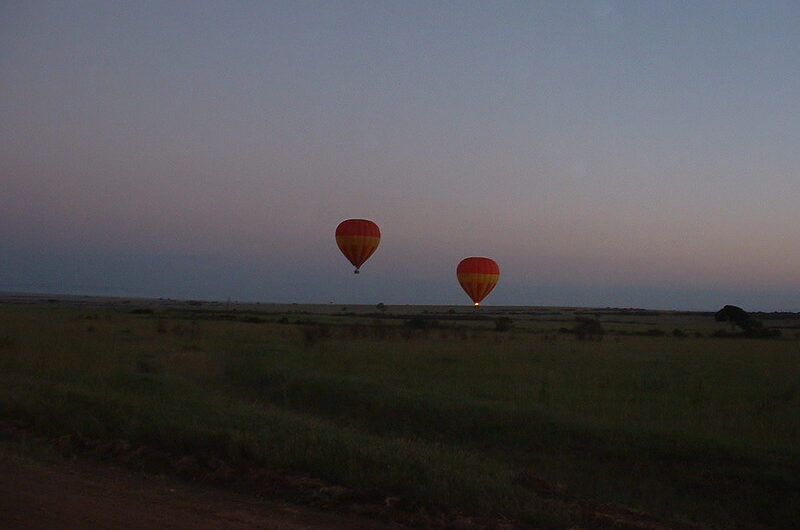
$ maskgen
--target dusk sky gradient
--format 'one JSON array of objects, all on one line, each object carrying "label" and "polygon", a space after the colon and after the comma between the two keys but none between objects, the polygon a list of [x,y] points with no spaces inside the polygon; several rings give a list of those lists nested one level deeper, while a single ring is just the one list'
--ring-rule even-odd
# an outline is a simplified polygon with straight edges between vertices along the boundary
[{"label": "dusk sky gradient", "polygon": [[[501,265],[501,280],[485,305],[573,305],[715,310],[728,302],[753,310],[800,310],[800,3],[794,1],[586,2],[227,2],[197,1],[2,2],[0,15],[0,291],[10,291],[280,302],[423,304],[470,304],[455,278],[455,265],[465,256],[490,256]],[[369,218],[381,225],[382,244],[357,277],[336,246],[333,230],[342,219]]]}]

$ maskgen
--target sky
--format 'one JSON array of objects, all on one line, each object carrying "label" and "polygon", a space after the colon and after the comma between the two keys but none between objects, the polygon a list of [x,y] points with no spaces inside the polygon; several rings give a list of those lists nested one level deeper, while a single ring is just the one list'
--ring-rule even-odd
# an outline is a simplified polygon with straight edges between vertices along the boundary
[{"label": "sky", "polygon": [[[729,302],[751,310],[800,310],[800,3],[793,1],[626,2],[622,1],[462,2],[378,1],[365,2],[53,1],[21,0],[0,5],[0,291],[305,303],[470,304],[455,278],[455,265],[466,256],[491,256],[501,267],[500,281],[485,305],[547,305],[714,310]],[[382,229],[381,245],[357,277],[335,244],[334,227],[345,218],[372,218]]]}]

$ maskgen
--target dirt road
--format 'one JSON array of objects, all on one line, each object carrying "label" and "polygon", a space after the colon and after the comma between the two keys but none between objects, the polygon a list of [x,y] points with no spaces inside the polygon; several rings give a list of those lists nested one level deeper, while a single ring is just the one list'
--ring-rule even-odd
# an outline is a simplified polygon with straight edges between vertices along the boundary
[{"label": "dirt road", "polygon": [[176,479],[146,476],[122,469],[84,461],[67,461],[56,464],[44,464],[20,459],[0,451],[0,528],[9,530],[56,529],[184,529],[200,530],[219,529],[332,530],[397,530],[401,526],[348,516],[326,513],[303,507],[291,506],[181,482]]}]

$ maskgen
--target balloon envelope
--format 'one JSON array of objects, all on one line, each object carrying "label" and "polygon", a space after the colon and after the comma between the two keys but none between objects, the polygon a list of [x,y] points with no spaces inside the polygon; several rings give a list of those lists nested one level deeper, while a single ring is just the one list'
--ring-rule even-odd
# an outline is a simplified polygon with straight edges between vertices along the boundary
[{"label": "balloon envelope", "polygon": [[457,267],[457,274],[458,280],[462,287],[472,300],[476,306],[489,294],[498,282],[500,272],[499,267],[492,259],[484,257],[469,257],[462,260]]},{"label": "balloon envelope", "polygon": [[381,235],[379,227],[372,221],[364,219],[348,219],[340,223],[336,229],[335,233],[337,245],[345,256],[356,268],[354,272],[358,274],[360,266],[375,252],[379,244]]}]

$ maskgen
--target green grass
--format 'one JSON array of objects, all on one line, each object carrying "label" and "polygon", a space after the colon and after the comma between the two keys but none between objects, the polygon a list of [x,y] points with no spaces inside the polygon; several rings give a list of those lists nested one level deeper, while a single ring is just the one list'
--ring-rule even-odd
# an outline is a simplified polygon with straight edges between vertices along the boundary
[{"label": "green grass", "polygon": [[[607,336],[603,342],[585,342],[555,332],[569,323],[518,319],[513,333],[495,333],[491,321],[442,321],[442,327],[412,331],[396,321],[326,315],[291,316],[289,324],[276,323],[280,315],[261,315],[266,324],[204,319],[201,313],[157,311],[153,314],[130,314],[114,308],[7,306],[0,309],[0,415],[27,420],[43,433],[57,435],[78,431],[88,436],[131,439],[175,451],[203,451],[285,470],[305,472],[357,490],[420,499],[481,515],[502,515],[559,527],[579,523],[582,516],[567,504],[539,498],[513,481],[522,470],[567,486],[572,493],[648,511],[667,518],[694,521],[721,528],[787,528],[800,518],[800,344],[796,339],[761,340],[627,336]],[[710,331],[718,326],[710,319],[656,315],[614,323],[606,329],[637,330],[659,327]]]}]

